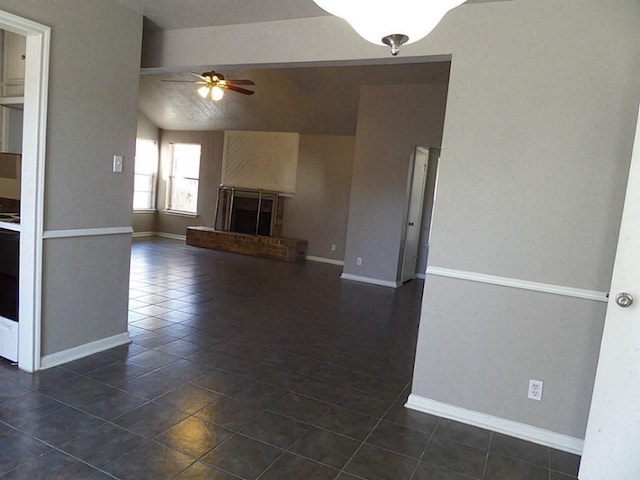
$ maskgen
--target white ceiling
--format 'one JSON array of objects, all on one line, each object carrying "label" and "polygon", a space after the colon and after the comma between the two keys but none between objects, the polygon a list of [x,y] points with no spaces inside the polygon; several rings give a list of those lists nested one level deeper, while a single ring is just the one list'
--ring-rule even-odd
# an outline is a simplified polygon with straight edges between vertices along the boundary
[{"label": "white ceiling", "polygon": [[166,130],[227,130],[292,131],[305,134],[354,135],[356,125],[360,87],[367,84],[383,85],[396,84],[447,84],[449,76],[449,62],[364,66],[262,69],[229,71],[221,72],[229,79],[251,79],[257,84],[250,88],[256,92],[251,97],[228,91],[220,102],[202,99],[196,92],[196,84],[162,82],[167,79],[194,80],[193,75],[177,73],[149,74],[140,76],[140,110],[159,127]]},{"label": "white ceiling", "polygon": [[144,15],[148,21],[147,26],[163,29],[174,29],[213,26],[230,25],[322,16],[327,14],[311,0],[115,0]]},{"label": "white ceiling", "polygon": [[[174,29],[213,26],[231,25],[323,16],[328,14],[320,8],[311,0],[115,0],[118,2],[144,15],[147,20],[146,26],[162,29]],[[480,3],[505,0],[467,0],[467,3]],[[392,7],[394,2],[389,2]]]},{"label": "white ceiling", "polygon": [[[229,130],[234,129],[280,131],[295,131],[308,134],[354,134],[360,87],[364,84],[448,83],[449,63],[421,63],[357,67],[268,69],[245,71],[221,71],[229,78],[248,78],[256,82],[255,95],[247,96],[229,92],[222,101],[215,103],[201,99],[195,92],[195,87],[185,83],[165,83],[163,79],[192,79],[187,73],[142,74],[140,81],[140,108],[158,127],[168,130]],[[145,15],[145,29],[173,29],[240,24],[293,19],[328,15],[311,0],[114,0]],[[467,0],[468,4],[505,0]]]}]

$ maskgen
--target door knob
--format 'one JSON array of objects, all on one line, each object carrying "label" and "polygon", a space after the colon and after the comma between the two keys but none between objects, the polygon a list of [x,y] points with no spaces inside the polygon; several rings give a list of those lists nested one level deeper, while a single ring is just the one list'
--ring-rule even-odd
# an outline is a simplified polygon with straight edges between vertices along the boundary
[{"label": "door knob", "polygon": [[633,301],[633,297],[628,293],[623,292],[616,295],[615,300],[617,305],[623,308],[626,308],[632,305]]}]

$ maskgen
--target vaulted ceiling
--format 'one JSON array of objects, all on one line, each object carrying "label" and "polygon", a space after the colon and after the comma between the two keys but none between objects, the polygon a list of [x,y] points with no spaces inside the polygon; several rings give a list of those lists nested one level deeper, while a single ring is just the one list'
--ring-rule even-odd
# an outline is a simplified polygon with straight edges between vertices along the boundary
[{"label": "vaulted ceiling", "polygon": [[174,73],[142,75],[140,79],[140,110],[159,127],[166,130],[228,130],[293,131],[305,134],[319,134],[354,135],[356,125],[360,87],[369,84],[381,85],[400,84],[447,84],[449,75],[449,62],[433,63],[339,67],[289,68],[227,71],[221,72],[229,79],[249,78],[255,82],[255,95],[248,96],[226,91],[224,98],[218,102],[202,99],[196,92],[196,84],[163,82],[167,79],[198,80],[191,75]]},{"label": "vaulted ceiling", "polygon": [[[220,102],[205,101],[195,93],[195,84],[162,82],[168,79],[194,79],[189,73],[144,73],[140,79],[140,109],[160,128],[178,130],[221,130],[234,129],[284,131],[295,131],[308,134],[353,134],[355,129],[360,86],[367,84],[413,84],[424,83],[443,84],[448,82],[449,62],[410,64],[395,63],[387,65],[239,70],[225,70],[221,72],[228,78],[249,78],[256,83],[254,96],[244,96],[229,91]],[[146,29],[176,29],[274,21],[328,15],[311,0],[115,0],[120,3],[143,14]],[[503,0],[468,0],[468,4]],[[217,66],[211,65],[208,69],[215,70]]]}]

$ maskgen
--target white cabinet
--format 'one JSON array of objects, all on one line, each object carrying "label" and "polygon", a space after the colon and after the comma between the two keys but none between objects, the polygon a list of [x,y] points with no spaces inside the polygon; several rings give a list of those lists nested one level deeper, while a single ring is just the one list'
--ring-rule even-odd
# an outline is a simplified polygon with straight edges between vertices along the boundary
[{"label": "white cabinet", "polygon": [[23,112],[22,108],[15,108],[2,106],[2,143],[0,151],[8,153],[22,153]]},{"label": "white cabinet", "polygon": [[24,93],[26,42],[26,37],[6,31],[4,32],[3,53],[3,70],[2,81],[3,91],[2,93],[4,97],[22,97]]},{"label": "white cabinet", "polygon": [[0,85],[0,108],[1,112],[0,119],[1,125],[0,152],[22,153],[22,138],[23,106],[26,48],[26,37],[6,31],[0,31],[2,35],[2,73]]},{"label": "white cabinet", "polygon": [[[21,196],[21,177],[22,167],[21,156],[17,154],[0,153],[0,199],[20,200]],[[2,253],[0,253],[0,266],[2,261]],[[0,211],[0,213],[7,210],[6,209],[0,210]],[[0,267],[0,272],[3,271]]]}]

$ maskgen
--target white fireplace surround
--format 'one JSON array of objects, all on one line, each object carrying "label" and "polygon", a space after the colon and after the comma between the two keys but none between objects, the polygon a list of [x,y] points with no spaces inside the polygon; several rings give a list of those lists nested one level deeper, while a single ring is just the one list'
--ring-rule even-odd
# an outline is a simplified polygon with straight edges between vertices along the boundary
[{"label": "white fireplace surround", "polygon": [[221,183],[226,186],[233,186],[239,189],[271,191],[278,192],[282,195],[295,195],[300,135],[296,133],[274,132],[234,131],[225,131]]}]

